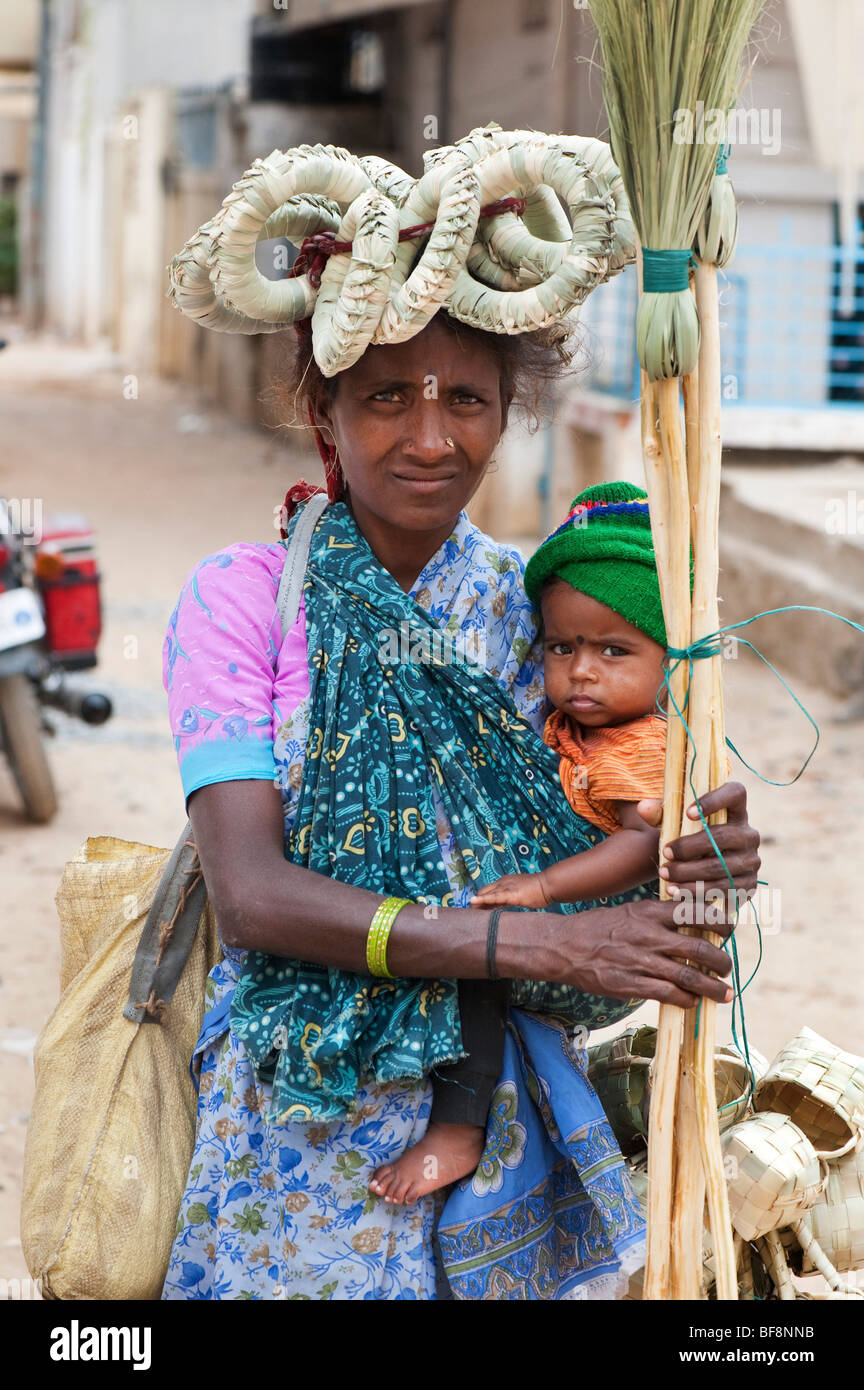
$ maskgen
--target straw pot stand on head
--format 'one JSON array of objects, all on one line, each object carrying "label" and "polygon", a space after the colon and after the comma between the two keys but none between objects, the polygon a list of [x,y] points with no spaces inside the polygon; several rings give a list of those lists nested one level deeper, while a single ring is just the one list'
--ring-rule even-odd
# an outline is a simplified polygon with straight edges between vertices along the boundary
[{"label": "straw pot stand on head", "polygon": [[[218,213],[194,234],[171,263],[169,296],[177,307],[206,326],[229,332],[273,332],[311,316],[314,356],[323,373],[330,377],[352,365],[369,344],[402,342],[419,332],[443,304],[459,320],[491,332],[515,334],[564,323],[592,289],[634,261],[635,247],[624,187],[607,145],[597,140],[527,131],[506,132],[493,125],[426,156],[424,175],[416,181],[383,159],[358,159],[338,146],[305,146],[256,160],[225,199]],[[284,236],[303,244],[304,274],[275,282],[266,280],[255,266],[254,247],[263,236]],[[416,265],[412,266],[419,243],[425,243]],[[569,210],[569,222],[558,203],[559,196]]]},{"label": "straw pot stand on head", "polygon": [[[693,660],[692,645],[717,629],[718,512],[721,440],[719,345],[715,271],[719,256],[731,255],[730,191],[717,185],[717,146],[675,142],[675,113],[705,107],[727,110],[738,94],[743,51],[763,0],[667,0],[652,5],[623,0],[590,0],[602,45],[612,150],[621,172],[642,249],[642,285],[637,321],[637,346],[642,367],[642,419],[644,460],[670,649],[688,655],[671,662],[671,709],[686,710],[687,725],[670,713],[662,843],[699,829],[699,822],[684,816],[684,806],[722,780],[724,741],[718,656]],[[737,1298],[736,1267],[717,1124],[713,1076],[714,1006],[703,1000],[697,1018],[671,1006],[661,1006],[649,1142],[649,1226],[645,1297],[699,1298],[703,1203],[707,1197],[717,1269],[717,1295],[725,1300]],[[696,297],[691,293],[689,270],[694,242],[698,253],[716,260],[697,271]],[[685,380],[686,444],[681,421],[680,378]],[[691,540],[693,560],[692,600],[690,585]]]}]

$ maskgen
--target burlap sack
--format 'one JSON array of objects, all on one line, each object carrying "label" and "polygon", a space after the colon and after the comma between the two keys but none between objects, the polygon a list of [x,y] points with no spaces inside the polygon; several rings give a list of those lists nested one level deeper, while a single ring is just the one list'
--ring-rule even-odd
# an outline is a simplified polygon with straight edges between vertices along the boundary
[{"label": "burlap sack", "polygon": [[215,919],[206,902],[180,982],[159,1023],[130,1021],[124,1014],[133,963],[146,916],[172,851],[108,837],[90,838],[66,867],[56,894],[62,940],[61,999],[38,1038],[35,1053],[36,1090],[26,1141],[21,1227],[22,1245],[28,1268],[47,1298],[132,1300],[159,1299],[192,1154],[197,1100],[188,1065],[202,1022],[206,976],[221,955]]}]

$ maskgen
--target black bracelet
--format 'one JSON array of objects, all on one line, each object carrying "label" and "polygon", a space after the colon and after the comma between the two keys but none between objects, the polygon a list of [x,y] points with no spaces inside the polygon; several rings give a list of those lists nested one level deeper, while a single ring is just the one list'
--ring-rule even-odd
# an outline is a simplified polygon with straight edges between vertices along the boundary
[{"label": "black bracelet", "polygon": [[489,919],[487,929],[487,948],[486,952],[487,966],[487,979],[494,981],[499,979],[495,960],[499,919],[503,910],[501,907],[492,910]]}]

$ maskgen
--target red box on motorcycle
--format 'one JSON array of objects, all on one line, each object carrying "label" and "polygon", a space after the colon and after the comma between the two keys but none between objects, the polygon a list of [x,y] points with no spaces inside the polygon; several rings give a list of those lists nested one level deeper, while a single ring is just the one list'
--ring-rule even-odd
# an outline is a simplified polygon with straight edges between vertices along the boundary
[{"label": "red box on motorcycle", "polygon": [[98,570],[93,532],[82,517],[48,517],[45,522],[41,539],[34,554],[34,579],[43,602],[46,630],[45,643],[50,655],[66,669],[83,669],[96,664],[96,650],[101,633],[100,575]]}]

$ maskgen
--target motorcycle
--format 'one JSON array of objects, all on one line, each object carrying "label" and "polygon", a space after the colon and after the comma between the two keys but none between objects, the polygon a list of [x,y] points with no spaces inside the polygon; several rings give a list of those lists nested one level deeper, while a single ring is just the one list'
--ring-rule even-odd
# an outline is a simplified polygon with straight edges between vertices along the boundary
[{"label": "motorcycle", "polygon": [[112,714],[112,703],[106,695],[68,685],[65,672],[96,666],[96,649],[101,632],[101,599],[92,532],[81,516],[50,518],[37,534],[27,535],[17,505],[0,498],[0,748],[4,752],[29,820],[38,823],[50,822],[57,810],[57,793],[43,737],[56,731],[42,710],[52,706],[95,726],[104,723]]}]

